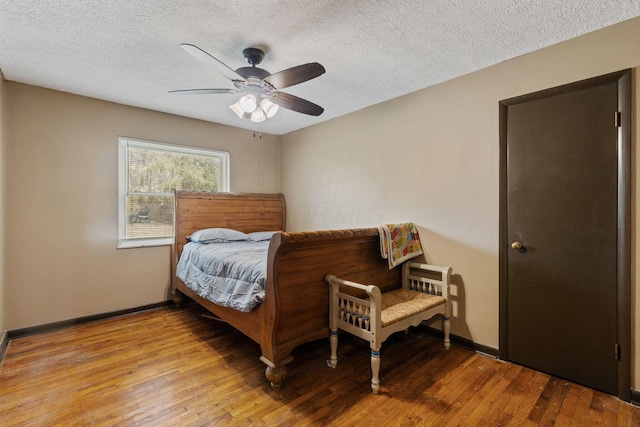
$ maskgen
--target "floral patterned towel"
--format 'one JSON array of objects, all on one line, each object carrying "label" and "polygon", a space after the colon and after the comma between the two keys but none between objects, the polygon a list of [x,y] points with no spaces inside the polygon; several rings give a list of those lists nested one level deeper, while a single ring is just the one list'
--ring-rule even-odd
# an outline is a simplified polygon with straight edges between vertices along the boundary
[{"label": "floral patterned towel", "polygon": [[409,259],[415,258],[423,253],[420,242],[417,228],[411,223],[403,223],[399,224],[389,224],[378,226],[380,238],[380,245],[381,255],[383,259],[388,259],[390,269],[403,262]]}]

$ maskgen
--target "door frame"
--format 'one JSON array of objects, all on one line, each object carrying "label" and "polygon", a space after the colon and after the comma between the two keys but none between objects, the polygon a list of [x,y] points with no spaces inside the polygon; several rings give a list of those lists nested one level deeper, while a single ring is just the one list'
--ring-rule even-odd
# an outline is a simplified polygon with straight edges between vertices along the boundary
[{"label": "door frame", "polygon": [[[630,69],[605,75],[505,100],[499,101],[500,166],[499,203],[499,359],[508,360],[508,306],[507,261],[509,245],[507,233],[508,229],[507,215],[507,123],[509,106],[538,99],[613,82],[618,83],[618,110],[620,114],[617,138],[618,170],[617,243],[617,342],[619,347],[618,358],[618,398],[627,401],[631,401],[631,243],[632,239],[631,228],[631,172],[632,166],[631,135],[631,89],[632,73]],[[615,118],[612,114],[612,127]]]}]

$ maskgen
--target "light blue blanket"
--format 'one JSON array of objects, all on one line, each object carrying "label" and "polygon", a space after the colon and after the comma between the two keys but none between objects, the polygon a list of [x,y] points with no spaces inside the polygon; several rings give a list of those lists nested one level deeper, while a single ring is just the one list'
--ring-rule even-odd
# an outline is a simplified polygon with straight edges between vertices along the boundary
[{"label": "light blue blanket", "polygon": [[269,240],[258,242],[245,241],[226,243],[211,243],[207,244],[190,242],[185,245],[176,270],[176,274],[186,285],[200,296],[217,304],[244,312],[248,312],[263,301],[265,293],[267,252],[269,244]]}]

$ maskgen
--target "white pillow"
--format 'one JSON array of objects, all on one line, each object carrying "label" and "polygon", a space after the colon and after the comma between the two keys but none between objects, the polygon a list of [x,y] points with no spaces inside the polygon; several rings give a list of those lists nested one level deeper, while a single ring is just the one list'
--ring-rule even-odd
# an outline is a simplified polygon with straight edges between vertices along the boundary
[{"label": "white pillow", "polygon": [[208,243],[219,243],[235,241],[244,241],[248,239],[247,234],[236,230],[224,228],[209,228],[198,230],[186,238],[191,242]]},{"label": "white pillow", "polygon": [[257,242],[261,241],[270,240],[272,236],[277,232],[275,231],[264,231],[260,232],[256,232],[250,233],[248,235],[248,239],[246,240]]}]

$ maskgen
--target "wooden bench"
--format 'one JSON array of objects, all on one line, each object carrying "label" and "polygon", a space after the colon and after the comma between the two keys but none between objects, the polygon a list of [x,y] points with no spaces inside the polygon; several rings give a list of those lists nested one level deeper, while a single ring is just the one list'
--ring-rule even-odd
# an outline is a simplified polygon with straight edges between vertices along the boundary
[{"label": "wooden bench", "polygon": [[403,265],[402,288],[382,293],[376,285],[366,285],[340,279],[333,275],[327,275],[325,279],[331,288],[329,313],[331,356],[327,363],[334,369],[337,365],[338,328],[370,342],[371,354],[371,387],[374,394],[379,392],[380,349],[383,342],[393,333],[408,329],[436,316],[442,316],[443,320],[444,343],[445,349],[450,349],[450,311],[449,286],[451,274],[451,268],[411,262],[407,262]]}]

